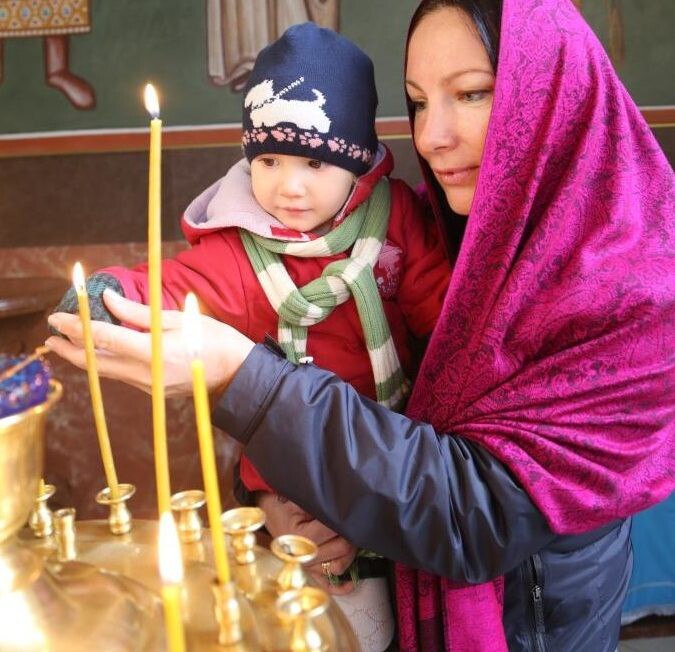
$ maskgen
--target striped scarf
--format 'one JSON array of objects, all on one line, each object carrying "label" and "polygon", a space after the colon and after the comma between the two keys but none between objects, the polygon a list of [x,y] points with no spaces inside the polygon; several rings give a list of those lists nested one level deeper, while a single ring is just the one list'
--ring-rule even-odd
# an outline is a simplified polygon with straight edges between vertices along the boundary
[{"label": "striped scarf", "polygon": [[[270,303],[279,316],[278,327],[279,343],[290,360],[297,363],[306,353],[308,327],[323,320],[339,305],[354,297],[363,330],[375,380],[377,402],[393,409],[401,409],[409,391],[409,383],[403,373],[388,325],[373,270],[387,232],[390,208],[390,194],[388,180],[381,179],[368,200],[364,202],[342,223],[322,237],[304,242],[288,242],[266,238],[242,229],[240,235],[251,264]],[[301,288],[296,288],[279,255],[286,254],[301,257],[314,257],[329,256],[346,251],[353,245],[351,257],[329,263],[319,277]]]}]

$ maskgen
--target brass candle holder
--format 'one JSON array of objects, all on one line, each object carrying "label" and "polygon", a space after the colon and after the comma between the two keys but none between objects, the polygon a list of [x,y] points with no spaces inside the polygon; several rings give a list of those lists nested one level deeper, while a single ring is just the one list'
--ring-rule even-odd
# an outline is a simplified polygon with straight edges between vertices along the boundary
[{"label": "brass candle holder", "polygon": [[108,506],[110,510],[108,520],[109,527],[111,532],[116,535],[126,534],[130,532],[132,525],[132,521],[131,514],[126,504],[129,499],[135,494],[136,489],[134,485],[126,483],[122,483],[118,485],[119,493],[117,497],[113,497],[110,487],[107,487],[97,493],[95,499],[98,504]]},{"label": "brass candle holder", "polygon": [[202,520],[199,514],[199,510],[206,502],[205,492],[201,490],[187,490],[174,494],[171,498],[171,508],[174,513],[178,515],[178,522],[177,526],[180,542],[188,544],[197,542],[202,539],[202,533],[203,527]]},{"label": "brass candle holder", "polygon": [[289,648],[293,652],[313,652],[323,650],[337,649],[335,645],[335,636],[329,621],[323,618],[320,622],[318,618],[327,612],[330,602],[328,594],[318,588],[306,586],[302,588],[286,592],[279,597],[276,604],[278,614],[281,620],[287,623],[291,630]]},{"label": "brass candle holder", "polygon": [[213,589],[215,600],[215,608],[216,618],[219,628],[218,639],[219,645],[231,646],[242,641],[243,637],[243,633],[241,621],[241,609],[239,601],[236,594],[236,588],[233,581],[223,585],[214,580]]},{"label": "brass candle holder", "polygon": [[241,507],[228,510],[222,514],[221,519],[224,531],[228,535],[235,562],[233,572],[237,586],[249,599],[258,594],[262,587],[262,576],[256,562],[256,536],[255,532],[263,526],[265,521],[265,513],[257,507]]},{"label": "brass candle holder", "polygon": [[283,535],[273,540],[271,544],[271,551],[285,563],[277,578],[278,591],[283,592],[302,588],[306,583],[306,576],[301,566],[316,558],[318,548],[312,541],[304,537],[296,535]]},{"label": "brass candle holder", "polygon": [[75,526],[75,518],[76,510],[73,508],[65,508],[57,510],[54,514],[54,520],[57,548],[57,559],[61,562],[71,561],[75,559],[77,555],[76,547]]},{"label": "brass candle holder", "polygon": [[33,509],[29,517],[29,526],[37,538],[46,538],[52,535],[54,531],[53,515],[48,506],[47,502],[54,494],[56,490],[54,485],[50,484],[41,485],[41,489],[37,498]]},{"label": "brass candle holder", "polygon": [[36,501],[35,496],[43,470],[43,437],[46,414],[61,395],[61,385],[51,380],[49,395],[43,403],[11,416],[0,418],[0,567],[3,571],[0,589],[0,620],[7,625],[0,628],[0,650],[22,650],[26,652],[86,650],[160,650],[161,638],[157,625],[159,618],[159,602],[152,592],[128,577],[102,572],[94,565],[71,559],[79,552],[75,550],[74,511],[58,511],[53,515],[54,537],[36,537],[32,529],[25,527]]},{"label": "brass candle holder", "polygon": [[[60,385],[52,381],[52,390],[46,402],[19,414],[0,419],[0,565],[0,619],[10,625],[0,629],[0,650],[71,652],[79,649],[160,652],[166,649],[160,594],[162,586],[157,570],[158,522],[136,518],[133,523],[125,504],[134,491],[133,485],[119,485],[121,497],[113,501],[108,490],[100,492],[98,502],[110,507],[112,519],[76,521],[73,508],[56,510],[52,516],[54,535],[39,537],[26,523],[37,506],[36,494],[43,471],[43,432],[45,413],[60,395]],[[222,520],[229,541],[234,583],[215,587],[211,536],[204,536],[198,541],[182,544],[185,573],[180,588],[186,648],[193,652],[213,652],[226,649],[230,652],[286,652],[292,640],[316,641],[315,629],[326,650],[354,652],[360,648],[341,611],[329,600],[330,608],[318,615],[307,605],[289,610],[297,616],[283,621],[277,605],[281,587],[297,587],[306,581],[300,564],[315,558],[316,546],[301,537],[282,537],[273,544],[278,556],[255,544],[255,531],[262,526],[264,515],[258,509],[242,508],[225,513]],[[44,508],[52,487],[40,491]],[[335,631],[335,644],[326,632]]]},{"label": "brass candle holder", "polygon": [[265,524],[265,514],[262,509],[255,507],[241,507],[228,510],[222,514],[221,519],[224,531],[229,535],[236,563],[242,565],[254,563],[256,559],[255,551],[256,537],[255,532]]}]

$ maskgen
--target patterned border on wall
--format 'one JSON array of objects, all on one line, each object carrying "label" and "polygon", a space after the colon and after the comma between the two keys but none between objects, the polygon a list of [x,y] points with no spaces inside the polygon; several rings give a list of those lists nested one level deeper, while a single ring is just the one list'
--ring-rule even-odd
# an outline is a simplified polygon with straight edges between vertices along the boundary
[{"label": "patterned border on wall", "polygon": [[0,4],[0,38],[43,36],[84,33],[89,32],[91,28],[91,12],[89,0],[2,0]]},{"label": "patterned border on wall", "polygon": [[[147,149],[148,137],[146,128],[121,130],[100,130],[26,134],[0,135],[0,157],[40,156],[44,155],[139,151]],[[163,147],[171,149],[194,148],[205,147],[240,146],[242,134],[240,124],[225,124],[200,127],[165,127],[163,134]],[[379,118],[376,123],[378,136],[386,139],[410,137],[409,126],[407,117]],[[651,128],[675,127],[675,106],[660,106],[658,107],[641,107],[641,113]]]}]

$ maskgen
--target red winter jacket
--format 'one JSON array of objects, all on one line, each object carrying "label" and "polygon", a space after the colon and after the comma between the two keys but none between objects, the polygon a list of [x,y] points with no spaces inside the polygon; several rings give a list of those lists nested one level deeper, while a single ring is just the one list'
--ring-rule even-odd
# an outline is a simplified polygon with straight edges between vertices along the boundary
[{"label": "red winter jacket", "polygon": [[[276,337],[278,317],[259,284],[239,236],[238,227],[246,227],[252,205],[250,187],[233,192],[231,174],[234,169],[191,203],[182,219],[182,229],[192,248],[162,263],[163,309],[180,309],[189,290],[196,294],[205,313],[236,328],[253,340],[261,341],[267,333]],[[410,369],[409,334],[420,337],[430,333],[438,316],[449,280],[450,268],[433,222],[423,216],[418,199],[404,182],[392,178],[390,220],[387,236],[374,271],[391,332],[404,370]],[[335,373],[365,395],[375,399],[373,374],[361,325],[354,301],[350,300],[336,307],[326,319],[308,328],[307,355],[313,357],[315,364]],[[338,219],[343,219],[369,196],[377,182],[393,170],[393,157],[383,146],[370,171],[359,178]],[[347,252],[319,258],[299,258],[283,254],[282,259],[295,285],[300,287],[317,278],[328,263],[347,257]],[[102,270],[118,278],[128,299],[149,304],[146,263],[132,269],[113,267]],[[244,457],[240,469],[242,480],[249,490],[270,490]]]}]

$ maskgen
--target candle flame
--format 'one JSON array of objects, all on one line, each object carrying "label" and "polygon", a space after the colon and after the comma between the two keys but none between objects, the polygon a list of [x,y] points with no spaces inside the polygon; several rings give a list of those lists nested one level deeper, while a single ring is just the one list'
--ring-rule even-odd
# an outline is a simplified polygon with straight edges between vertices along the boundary
[{"label": "candle flame", "polygon": [[181,549],[176,526],[173,516],[170,512],[163,512],[160,517],[159,522],[159,544],[158,551],[160,576],[164,584],[180,584],[183,580],[183,566],[181,553]]},{"label": "candle flame", "polygon": [[83,291],[85,287],[85,281],[84,272],[82,266],[80,262],[76,262],[73,268],[72,276],[72,280],[74,287],[76,291]]},{"label": "candle flame", "polygon": [[145,107],[148,112],[154,118],[159,118],[160,112],[159,102],[157,93],[153,85],[148,83],[145,87],[144,92],[144,99]]},{"label": "candle flame", "polygon": [[190,291],[186,297],[183,316],[182,327],[182,331],[184,344],[188,352],[192,358],[196,358],[200,356],[201,348],[202,332],[200,318],[201,316],[197,299],[195,294]]}]

